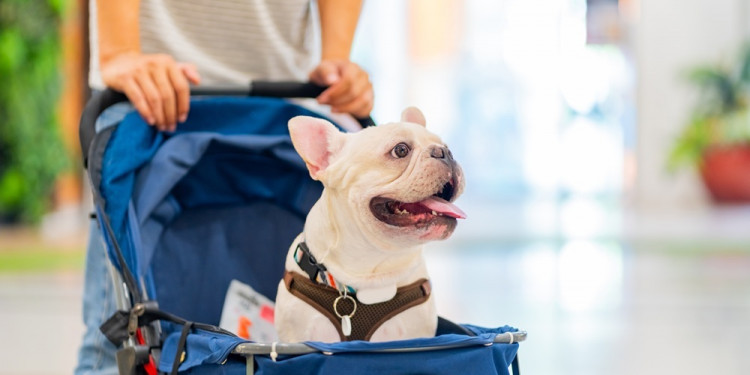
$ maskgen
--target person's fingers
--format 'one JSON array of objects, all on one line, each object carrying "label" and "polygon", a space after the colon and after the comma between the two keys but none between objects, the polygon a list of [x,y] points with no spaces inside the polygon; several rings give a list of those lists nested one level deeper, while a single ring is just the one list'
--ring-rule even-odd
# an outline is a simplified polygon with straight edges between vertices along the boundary
[{"label": "person's fingers", "polygon": [[175,90],[169,77],[169,66],[158,66],[151,70],[151,75],[156,86],[159,92],[162,104],[162,109],[164,116],[163,128],[169,131],[175,130],[177,121],[177,111]]},{"label": "person's fingers", "polygon": [[370,88],[370,84],[367,73],[355,66],[357,68],[351,68],[346,70],[342,80],[349,82],[348,89],[337,94],[332,94],[328,103],[333,106],[338,106],[345,105],[364,94],[364,92]]},{"label": "person's fingers", "polygon": [[324,61],[309,75],[313,82],[320,82],[327,69],[333,66],[337,69],[338,77],[337,81],[320,94],[317,99],[320,104],[328,104],[334,112],[340,112],[351,113],[358,117],[366,117],[371,112],[373,105],[373,96],[372,85],[369,79],[369,74],[356,64],[349,62],[330,62]]},{"label": "person's fingers", "polygon": [[328,61],[323,61],[310,73],[309,77],[310,81],[319,85],[324,86],[330,86],[336,83],[340,79],[340,75],[339,66],[335,63]]},{"label": "person's fingers", "polygon": [[150,73],[146,71],[142,71],[135,75],[135,79],[142,91],[150,109],[154,119],[154,124],[158,129],[163,131],[166,130],[162,100],[160,93],[153,81],[153,79]]},{"label": "person's fingers", "polygon": [[190,63],[178,63],[177,65],[183,74],[188,80],[191,83],[195,85],[200,85],[201,78],[196,66]]},{"label": "person's fingers", "polygon": [[135,79],[130,79],[123,82],[122,90],[128,98],[131,103],[143,118],[149,125],[155,125],[155,118],[145,97],[140,87],[137,83]]},{"label": "person's fingers", "polygon": [[353,100],[345,104],[337,106],[333,106],[332,109],[334,112],[345,113],[349,113],[353,115],[358,118],[363,118],[367,117],[371,113],[373,106],[373,94],[372,90],[367,90],[367,91]]},{"label": "person's fingers", "polygon": [[172,86],[174,89],[176,104],[176,111],[177,121],[181,123],[186,121],[189,109],[190,101],[190,88],[186,77],[178,66],[172,66],[169,70],[169,76]]},{"label": "person's fingers", "polygon": [[317,98],[317,101],[322,104],[327,104],[330,99],[331,91],[335,94],[336,90],[332,90],[333,86],[340,81],[341,77],[338,65],[332,62],[327,61],[323,61],[311,73],[309,77],[310,81],[321,86],[327,86],[328,88],[321,93]]},{"label": "person's fingers", "polygon": [[125,53],[101,65],[102,78],[107,86],[125,93],[146,122],[162,131],[175,129],[177,122],[185,122],[189,109],[189,101],[190,83],[199,84],[201,79],[197,69],[193,64],[185,63],[177,63],[171,56],[164,54],[151,54]]},{"label": "person's fingers", "polygon": [[335,101],[339,100],[341,96],[346,94],[350,88],[351,84],[351,80],[341,79],[335,84],[331,86],[318,96],[318,102],[322,104],[330,104]]}]

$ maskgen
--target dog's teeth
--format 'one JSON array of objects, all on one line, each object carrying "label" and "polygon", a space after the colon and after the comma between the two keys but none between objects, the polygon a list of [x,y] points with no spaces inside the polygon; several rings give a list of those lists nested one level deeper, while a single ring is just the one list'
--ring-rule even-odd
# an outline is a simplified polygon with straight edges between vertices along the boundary
[{"label": "dog's teeth", "polygon": [[431,213],[433,213],[431,214],[436,216],[437,214],[437,212],[433,210]]}]

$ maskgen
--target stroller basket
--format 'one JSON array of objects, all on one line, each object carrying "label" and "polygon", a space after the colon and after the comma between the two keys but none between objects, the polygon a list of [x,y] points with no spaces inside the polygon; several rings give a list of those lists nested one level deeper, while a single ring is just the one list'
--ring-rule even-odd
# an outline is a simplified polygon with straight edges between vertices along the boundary
[{"label": "stroller basket", "polygon": [[[310,84],[255,82],[248,88],[194,88],[189,118],[172,133],[162,133],[147,125],[126,101],[122,94],[107,90],[91,98],[81,118],[80,136],[82,149],[92,187],[97,218],[108,253],[119,309],[101,329],[120,349],[117,355],[120,374],[151,373],[174,373],[273,374],[296,373],[336,374],[345,371],[356,373],[426,373],[439,374],[462,373],[507,374],[512,362],[513,374],[518,374],[517,350],[526,333],[507,326],[492,329],[458,324],[439,318],[437,337],[381,343],[355,341],[330,344],[316,342],[294,343],[262,343],[247,341],[218,327],[226,288],[232,280],[239,280],[273,301],[289,245],[302,229],[306,214],[322,192],[322,185],[310,178],[304,163],[296,153],[288,136],[287,121],[295,115],[323,116],[281,98],[316,97],[324,88]],[[358,120],[364,126],[373,125],[370,118]]]}]

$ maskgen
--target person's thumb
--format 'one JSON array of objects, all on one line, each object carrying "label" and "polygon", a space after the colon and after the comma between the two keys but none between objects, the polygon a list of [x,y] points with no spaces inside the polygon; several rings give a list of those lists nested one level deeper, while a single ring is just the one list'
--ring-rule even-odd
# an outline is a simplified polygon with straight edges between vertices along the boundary
[{"label": "person's thumb", "polygon": [[178,63],[179,68],[191,84],[197,85],[200,84],[201,79],[196,66],[190,63]]},{"label": "person's thumb", "polygon": [[313,82],[326,86],[330,86],[336,83],[340,78],[338,67],[334,63],[323,61],[313,72],[310,77]]}]

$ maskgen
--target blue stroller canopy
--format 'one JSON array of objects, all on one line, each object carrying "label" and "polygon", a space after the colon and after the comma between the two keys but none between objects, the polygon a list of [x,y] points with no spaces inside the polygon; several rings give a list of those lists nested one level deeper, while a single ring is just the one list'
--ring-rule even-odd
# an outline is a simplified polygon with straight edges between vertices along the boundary
[{"label": "blue stroller canopy", "polygon": [[[127,267],[137,280],[144,280],[147,294],[165,309],[195,321],[218,324],[225,291],[231,279],[239,279],[273,300],[283,269],[283,260],[289,245],[302,228],[306,214],[320,195],[323,185],[310,179],[304,163],[294,150],[288,135],[287,121],[297,115],[322,116],[283,100],[263,98],[214,98],[192,101],[189,119],[174,134],[166,135],[145,124],[136,112],[128,113],[117,126],[100,130],[90,151],[89,172],[96,191],[95,198],[100,215],[108,220]],[[120,267],[113,240],[105,233],[112,262]]]}]

